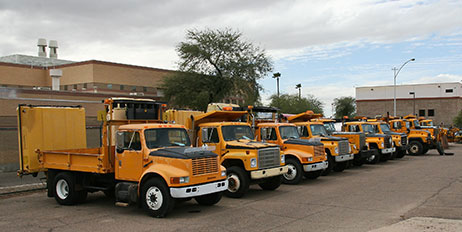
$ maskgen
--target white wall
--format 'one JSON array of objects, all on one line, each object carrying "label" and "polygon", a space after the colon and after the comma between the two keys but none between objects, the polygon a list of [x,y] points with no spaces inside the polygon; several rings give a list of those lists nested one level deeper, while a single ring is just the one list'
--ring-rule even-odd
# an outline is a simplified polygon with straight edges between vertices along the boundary
[{"label": "white wall", "polygon": [[[413,95],[409,94],[409,92],[415,92],[415,97],[418,98],[428,98],[451,97],[462,96],[462,83],[456,82],[450,83],[436,83],[426,84],[404,85],[396,85],[396,97],[400,99],[406,98],[411,99],[414,97]],[[358,87],[356,89],[356,100],[364,100],[393,99],[394,95],[393,86],[380,86]],[[452,89],[454,93],[446,93],[446,89]]]}]

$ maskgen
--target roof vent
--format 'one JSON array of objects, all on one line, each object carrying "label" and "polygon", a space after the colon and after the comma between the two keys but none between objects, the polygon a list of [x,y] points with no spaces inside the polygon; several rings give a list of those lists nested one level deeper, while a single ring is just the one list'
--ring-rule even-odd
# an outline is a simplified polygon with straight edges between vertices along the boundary
[{"label": "roof vent", "polygon": [[[57,53],[58,43],[56,40],[50,40],[48,45],[50,49],[49,57],[52,58],[57,59],[58,57]],[[45,55],[46,57],[46,54]]]},{"label": "roof vent", "polygon": [[40,57],[44,57],[48,56],[46,54],[46,50],[47,44],[46,39],[40,38],[39,38],[37,43],[38,49],[38,56]]}]

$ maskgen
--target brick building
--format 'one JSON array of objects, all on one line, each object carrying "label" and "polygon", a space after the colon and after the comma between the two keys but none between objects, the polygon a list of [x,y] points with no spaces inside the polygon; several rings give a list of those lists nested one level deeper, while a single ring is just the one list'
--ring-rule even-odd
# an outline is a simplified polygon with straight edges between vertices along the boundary
[{"label": "brick building", "polygon": [[[38,56],[33,56],[17,54],[0,57],[0,171],[15,171],[18,166],[18,149],[16,107],[20,104],[43,105],[81,105],[86,109],[87,143],[89,147],[99,146],[99,123],[96,119],[98,110],[103,109],[102,100],[111,97],[124,97],[145,98],[157,100],[161,100],[163,96],[162,85],[164,78],[177,71],[148,67],[95,60],[81,61],[74,61],[58,59],[58,45],[56,41],[49,41],[49,56],[47,56],[47,42],[43,39],[38,40]],[[236,96],[231,96],[222,101],[228,103],[243,104],[243,99]]]},{"label": "brick building", "polygon": [[[446,126],[452,125],[453,119],[462,108],[462,83],[458,82],[452,82],[448,83],[436,83],[420,84],[396,85],[396,116],[404,116],[410,114],[414,114],[432,119],[438,124],[442,123]],[[356,94],[357,114],[361,116],[373,117],[379,115],[393,114],[394,87],[392,85],[388,86],[369,86],[356,88]]]}]

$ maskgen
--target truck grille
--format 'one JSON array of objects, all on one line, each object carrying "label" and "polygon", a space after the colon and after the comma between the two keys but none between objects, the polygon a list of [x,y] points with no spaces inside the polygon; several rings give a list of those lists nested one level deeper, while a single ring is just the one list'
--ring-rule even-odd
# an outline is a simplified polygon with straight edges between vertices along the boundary
[{"label": "truck grille", "polygon": [[264,149],[259,149],[258,152],[258,165],[259,169],[264,168],[275,167],[280,166],[280,152],[279,148],[268,148]]},{"label": "truck grille", "polygon": [[402,136],[401,137],[401,144],[403,145],[407,145],[407,137],[408,136],[404,135]]},{"label": "truck grille", "polygon": [[362,149],[365,147],[366,143],[366,137],[364,133],[361,133],[360,136],[360,140],[359,138],[360,144],[359,148]]},{"label": "truck grille", "polygon": [[391,136],[388,135],[384,137],[384,144],[385,148],[391,148],[392,144],[391,146],[390,140]]},{"label": "truck grille", "polygon": [[349,144],[348,140],[344,140],[346,141],[339,141],[338,144],[339,148],[338,149],[340,155],[343,155],[349,153]]},{"label": "truck grille", "polygon": [[206,158],[200,158],[192,159],[192,167],[193,175],[198,176],[196,175],[200,175],[214,173],[218,172],[218,158],[216,157],[210,157]]},{"label": "truck grille", "polygon": [[322,145],[318,145],[320,146],[314,146],[314,156],[316,157],[320,156],[324,156],[325,155],[324,146]]}]

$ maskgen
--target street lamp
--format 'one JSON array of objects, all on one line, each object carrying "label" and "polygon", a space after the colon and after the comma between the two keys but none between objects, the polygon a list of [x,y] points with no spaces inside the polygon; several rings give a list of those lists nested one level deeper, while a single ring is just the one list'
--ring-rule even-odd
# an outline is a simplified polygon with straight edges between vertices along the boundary
[{"label": "street lamp", "polygon": [[413,114],[416,115],[415,108],[415,92],[409,92],[410,95],[413,95]]},{"label": "street lamp", "polygon": [[301,100],[301,84],[297,84],[296,87],[296,89],[300,90],[299,91],[299,100]]},{"label": "street lamp", "polygon": [[277,80],[277,96],[279,99],[279,94],[280,96],[279,91],[279,77],[282,75],[278,72],[273,74],[273,78],[276,78]]},{"label": "street lamp", "polygon": [[395,67],[391,69],[394,71],[394,99],[393,103],[394,109],[394,115],[396,118],[396,78],[399,73],[404,66],[408,63],[412,61],[415,61],[415,58],[411,58],[413,59],[410,59],[403,63],[399,69],[398,69]]}]

